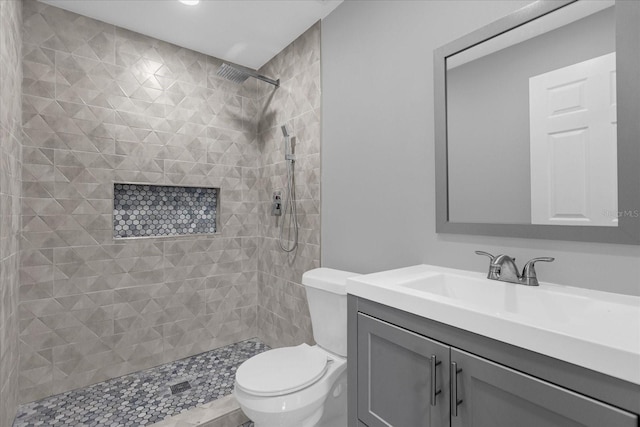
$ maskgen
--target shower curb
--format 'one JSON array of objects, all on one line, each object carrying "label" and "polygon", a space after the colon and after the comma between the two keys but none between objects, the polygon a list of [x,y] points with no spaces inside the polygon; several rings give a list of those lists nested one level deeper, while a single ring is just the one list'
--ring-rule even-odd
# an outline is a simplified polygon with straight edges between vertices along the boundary
[{"label": "shower curb", "polygon": [[218,399],[181,413],[149,426],[150,427],[189,427],[193,426],[210,427],[237,427],[245,423],[249,420],[241,410],[233,395],[229,395],[222,398]]}]

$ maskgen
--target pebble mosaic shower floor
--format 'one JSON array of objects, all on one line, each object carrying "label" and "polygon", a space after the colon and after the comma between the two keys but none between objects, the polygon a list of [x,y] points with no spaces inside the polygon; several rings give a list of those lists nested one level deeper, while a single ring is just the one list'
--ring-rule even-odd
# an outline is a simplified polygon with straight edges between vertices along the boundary
[{"label": "pebble mosaic shower floor", "polygon": [[[58,426],[91,427],[141,426],[150,425],[178,413],[231,394],[237,368],[245,360],[270,348],[255,338],[170,363],[50,397],[20,406],[13,427]],[[192,388],[173,395],[170,386],[187,380]]]}]

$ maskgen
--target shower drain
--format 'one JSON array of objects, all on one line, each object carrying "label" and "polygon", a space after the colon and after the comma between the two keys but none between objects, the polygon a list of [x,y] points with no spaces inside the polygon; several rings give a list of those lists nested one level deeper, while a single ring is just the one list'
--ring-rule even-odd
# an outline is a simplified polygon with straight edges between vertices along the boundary
[{"label": "shower drain", "polygon": [[188,381],[184,381],[170,386],[171,393],[174,395],[185,391],[191,389],[191,385]]}]

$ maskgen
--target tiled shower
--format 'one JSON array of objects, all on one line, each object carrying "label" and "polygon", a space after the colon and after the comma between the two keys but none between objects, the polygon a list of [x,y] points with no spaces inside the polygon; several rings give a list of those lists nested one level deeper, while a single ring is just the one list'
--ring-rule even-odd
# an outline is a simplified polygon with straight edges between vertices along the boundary
[{"label": "tiled shower", "polygon": [[[255,337],[274,348],[313,340],[305,295],[300,283],[302,272],[320,265],[320,25],[313,26],[264,66],[262,72],[280,79],[279,89],[252,79],[239,86],[217,77],[218,59],[31,0],[0,1],[0,70],[2,74],[1,108],[0,239],[1,284],[0,315],[0,426],[10,425],[18,404],[82,387]],[[182,236],[114,238],[114,185],[128,183],[150,186],[217,189],[216,229]],[[270,213],[271,192],[284,188],[286,174],[280,125],[287,123],[296,137],[296,188],[301,241],[295,254],[282,253],[277,244],[278,222]]]},{"label": "tiled shower", "polygon": [[22,151],[21,146],[21,80],[22,76],[21,61],[21,10],[19,2],[4,2],[0,3],[0,374],[0,426],[10,426],[18,401],[18,385],[19,369],[18,342],[19,324],[18,319],[20,216],[20,203],[21,187],[20,182]]}]

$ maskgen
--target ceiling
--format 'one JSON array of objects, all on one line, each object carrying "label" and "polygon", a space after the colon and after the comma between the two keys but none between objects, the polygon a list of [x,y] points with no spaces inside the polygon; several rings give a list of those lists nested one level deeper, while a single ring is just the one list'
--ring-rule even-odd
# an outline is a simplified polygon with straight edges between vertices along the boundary
[{"label": "ceiling", "polygon": [[261,67],[317,21],[325,17],[340,4],[343,0],[201,0],[197,5],[189,6],[173,0],[40,0],[45,3],[203,53],[254,69]]}]

